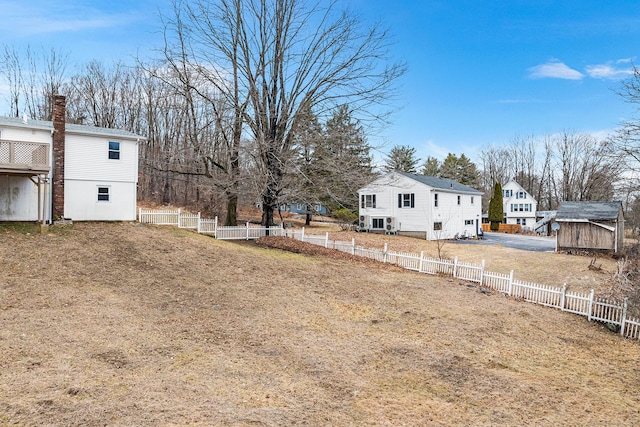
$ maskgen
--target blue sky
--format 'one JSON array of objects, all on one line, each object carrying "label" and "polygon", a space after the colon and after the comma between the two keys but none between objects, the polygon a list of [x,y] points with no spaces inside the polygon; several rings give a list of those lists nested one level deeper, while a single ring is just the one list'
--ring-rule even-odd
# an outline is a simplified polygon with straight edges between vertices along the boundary
[{"label": "blue sky", "polygon": [[[484,147],[505,145],[516,137],[540,136],[562,131],[583,132],[606,135],[635,110],[612,91],[629,72],[632,62],[640,63],[640,1],[567,0],[497,0],[493,1],[473,0],[350,0],[344,3],[366,21],[381,19],[395,36],[394,55],[408,64],[408,72],[399,83],[399,109],[384,134],[374,138],[373,143],[387,142],[387,150],[394,145],[409,145],[417,148],[419,157],[433,156],[443,159],[448,152],[469,155],[473,160]],[[160,44],[158,10],[169,11],[169,0],[54,1],[34,0],[28,2],[0,0],[4,23],[0,29],[0,42],[18,47],[52,47],[70,53],[71,65],[97,59],[107,63],[120,59],[127,61],[138,52],[143,57]]]}]

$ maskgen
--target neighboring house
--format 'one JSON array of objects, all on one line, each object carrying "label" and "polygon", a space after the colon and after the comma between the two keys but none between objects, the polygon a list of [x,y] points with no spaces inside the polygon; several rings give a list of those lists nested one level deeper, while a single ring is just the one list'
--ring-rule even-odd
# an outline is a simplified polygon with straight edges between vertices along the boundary
[{"label": "neighboring house", "polygon": [[534,224],[536,224],[536,217],[537,201],[521,186],[515,180],[511,180],[502,187],[503,197],[503,202],[504,222],[507,224],[520,224],[523,230],[533,230]]},{"label": "neighboring house", "polygon": [[477,235],[480,229],[482,192],[449,179],[432,177],[398,172],[390,172],[359,190],[360,207],[359,212],[359,229],[365,231],[395,233],[434,240],[454,238],[456,235],[469,237]]},{"label": "neighboring house", "polygon": [[326,216],[328,212],[326,207],[320,203],[316,203],[311,205],[307,209],[307,204],[303,203],[293,203],[289,204],[284,204],[279,207],[282,212],[289,212],[299,214],[307,214],[307,212],[313,215],[317,215]]},{"label": "neighboring house", "polygon": [[136,220],[136,207],[138,164],[138,143],[146,138],[125,131],[70,124],[65,124],[65,99],[61,95],[54,98],[53,122],[45,121],[0,117],[0,221],[36,221],[49,222],[62,218],[82,221],[99,220]]},{"label": "neighboring house", "polygon": [[557,212],[555,221],[559,226],[557,233],[557,250],[568,250],[577,249],[622,252],[624,243],[624,219],[622,201],[610,201],[608,202],[562,202]]}]

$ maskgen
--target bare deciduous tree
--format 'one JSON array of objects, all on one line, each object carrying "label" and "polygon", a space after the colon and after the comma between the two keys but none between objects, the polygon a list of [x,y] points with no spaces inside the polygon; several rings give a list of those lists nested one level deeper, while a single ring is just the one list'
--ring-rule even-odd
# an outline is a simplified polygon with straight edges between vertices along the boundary
[{"label": "bare deciduous tree", "polygon": [[347,103],[360,111],[375,112],[375,107],[388,101],[394,80],[404,72],[404,66],[400,64],[387,65],[388,33],[378,25],[363,32],[360,21],[349,13],[336,11],[336,2],[320,2],[310,5],[300,0],[225,0],[215,1],[201,0],[192,4],[182,4],[189,16],[189,26],[200,45],[197,50],[199,62],[205,59],[221,89],[229,74],[237,76],[237,89],[248,97],[247,107],[242,113],[264,181],[261,197],[263,210],[262,224],[273,225],[273,214],[281,196],[289,162],[294,158],[293,151],[294,144],[293,131],[304,108],[312,108],[321,112],[328,111],[339,104]]}]

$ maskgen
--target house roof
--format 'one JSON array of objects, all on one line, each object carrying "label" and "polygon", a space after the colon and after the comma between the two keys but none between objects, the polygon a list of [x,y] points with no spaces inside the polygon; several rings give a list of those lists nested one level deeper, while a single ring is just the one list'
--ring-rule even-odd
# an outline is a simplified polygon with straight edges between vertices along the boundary
[{"label": "house roof", "polygon": [[622,205],[622,201],[595,202],[590,201],[586,202],[561,202],[560,206],[557,213],[556,221],[569,220],[616,220]]},{"label": "house roof", "polygon": [[[109,137],[117,137],[131,139],[147,139],[144,137],[134,133],[118,129],[96,127],[92,126],[72,124],[65,124],[65,129],[67,133],[74,134],[82,134]],[[4,117],[0,116],[0,127],[5,126],[30,129],[53,130],[53,121],[34,120],[28,119],[26,122],[22,119],[13,117]]]},{"label": "house roof", "polygon": [[399,172],[401,174],[433,188],[444,191],[448,191],[482,195],[484,193],[471,187],[447,178],[442,178]]}]

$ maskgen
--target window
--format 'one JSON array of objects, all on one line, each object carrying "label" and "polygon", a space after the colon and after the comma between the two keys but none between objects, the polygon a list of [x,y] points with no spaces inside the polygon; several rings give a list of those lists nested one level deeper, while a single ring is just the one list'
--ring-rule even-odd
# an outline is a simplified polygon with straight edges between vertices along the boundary
[{"label": "window", "polygon": [[120,143],[118,142],[109,142],[108,158],[114,160],[119,160],[120,158]]},{"label": "window", "polygon": [[460,206],[461,204],[461,197],[459,194],[457,197],[457,205]]},{"label": "window", "polygon": [[376,208],[376,195],[374,194],[372,195],[361,195],[361,208]]},{"label": "window", "polygon": [[522,212],[524,211],[523,204],[519,204],[519,211]]},{"label": "window", "polygon": [[522,192],[517,192],[516,195],[516,199],[526,199],[526,192],[520,191]]},{"label": "window", "polygon": [[473,225],[474,221],[472,220],[465,220],[465,226]]},{"label": "window", "polygon": [[517,217],[516,222],[519,226],[521,224],[521,220],[522,219],[518,218]]},{"label": "window", "polygon": [[108,187],[98,187],[97,192],[97,200],[100,201],[104,201],[108,202],[110,199],[110,188]]},{"label": "window", "polygon": [[438,207],[438,193],[435,193],[434,196],[434,207]]},{"label": "window", "polygon": [[526,226],[526,218],[523,218],[521,222],[522,227],[523,226]]},{"label": "window", "polygon": [[529,204],[525,204],[524,207],[525,212],[528,212],[530,209],[529,210],[530,206]]},{"label": "window", "polygon": [[375,229],[383,229],[384,227],[384,219],[382,218],[373,218],[372,221],[372,228]]},{"label": "window", "polygon": [[470,199],[470,204],[473,205],[474,203],[474,196],[471,196]]},{"label": "window", "polygon": [[415,194],[413,193],[408,193],[406,194],[398,194],[398,208],[414,208],[415,206]]},{"label": "window", "polygon": [[434,222],[433,226],[433,230],[436,231],[441,231],[442,229],[442,222]]},{"label": "window", "polygon": [[510,207],[510,212],[514,212],[514,204],[511,204]]},{"label": "window", "polygon": [[503,197],[506,198],[511,197],[513,194],[513,190],[503,190]]}]

